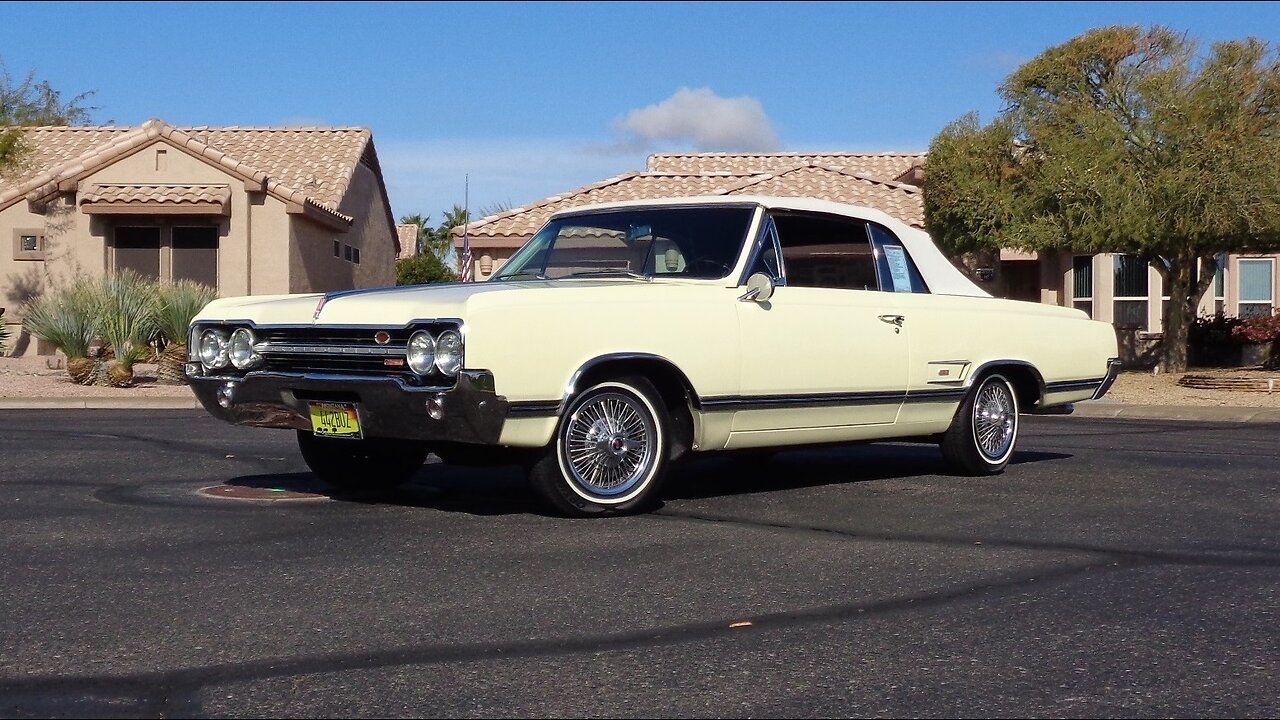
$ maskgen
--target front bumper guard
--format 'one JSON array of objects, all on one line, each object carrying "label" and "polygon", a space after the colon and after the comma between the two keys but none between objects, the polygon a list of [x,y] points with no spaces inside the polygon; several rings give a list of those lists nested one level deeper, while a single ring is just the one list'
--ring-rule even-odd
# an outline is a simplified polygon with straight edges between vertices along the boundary
[{"label": "front bumper guard", "polygon": [[243,377],[207,376],[188,373],[187,379],[197,398],[210,414],[227,422],[247,426],[311,430],[309,402],[356,402],[364,436],[442,442],[497,444],[510,406],[506,398],[496,395],[492,373],[484,370],[463,370],[453,388],[430,388],[410,386],[397,378],[301,373],[251,372]]}]

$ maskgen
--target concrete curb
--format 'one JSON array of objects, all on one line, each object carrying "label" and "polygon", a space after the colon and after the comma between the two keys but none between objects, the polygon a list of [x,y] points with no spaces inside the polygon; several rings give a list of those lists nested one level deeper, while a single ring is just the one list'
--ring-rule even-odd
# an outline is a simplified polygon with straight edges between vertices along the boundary
[{"label": "concrete curb", "polygon": [[1100,402],[1081,402],[1076,404],[1072,417],[1187,421],[1198,422],[1275,423],[1280,423],[1280,409],[1265,408],[1140,405]]},{"label": "concrete curb", "polygon": [[115,398],[110,397],[90,397],[86,398],[0,398],[0,410],[19,409],[110,409],[133,410],[199,409],[203,406],[195,398],[164,397]]}]

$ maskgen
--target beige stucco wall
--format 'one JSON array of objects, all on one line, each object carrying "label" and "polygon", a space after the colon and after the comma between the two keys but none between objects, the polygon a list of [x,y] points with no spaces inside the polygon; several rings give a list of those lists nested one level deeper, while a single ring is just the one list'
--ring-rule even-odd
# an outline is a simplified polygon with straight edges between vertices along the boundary
[{"label": "beige stucco wall", "polygon": [[[297,216],[292,219],[289,263],[290,273],[290,292],[306,292],[395,285],[396,230],[389,220],[388,209],[379,187],[377,176],[366,165],[358,164],[339,211],[356,219],[347,233],[339,232]],[[345,256],[334,257],[333,240],[360,250],[361,260],[358,265],[346,260]]]}]

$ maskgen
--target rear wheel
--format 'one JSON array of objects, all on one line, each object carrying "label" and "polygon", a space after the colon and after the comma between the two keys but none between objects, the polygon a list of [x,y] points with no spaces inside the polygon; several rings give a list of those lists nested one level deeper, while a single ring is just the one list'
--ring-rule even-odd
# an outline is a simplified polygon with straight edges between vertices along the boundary
[{"label": "rear wheel", "polygon": [[409,441],[380,438],[348,439],[321,438],[308,431],[298,430],[297,435],[298,445],[304,460],[313,473],[325,483],[344,491],[388,489],[399,485],[412,478],[425,461],[430,448]]},{"label": "rear wheel", "polygon": [[578,517],[633,513],[649,509],[655,498],[668,461],[670,419],[655,387],[644,377],[632,376],[598,383],[582,392],[571,401],[559,423],[554,440],[530,469],[530,484],[558,513]]},{"label": "rear wheel", "polygon": [[957,471],[970,475],[988,475],[1001,472],[1011,459],[1017,440],[1019,423],[1017,397],[1009,380],[1001,374],[996,373],[983,377],[966,397],[940,443],[945,460]]}]

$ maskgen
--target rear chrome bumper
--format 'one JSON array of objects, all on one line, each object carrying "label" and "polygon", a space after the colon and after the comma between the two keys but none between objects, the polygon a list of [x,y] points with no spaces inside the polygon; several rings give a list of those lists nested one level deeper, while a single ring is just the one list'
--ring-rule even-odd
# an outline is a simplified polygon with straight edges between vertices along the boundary
[{"label": "rear chrome bumper", "polygon": [[1096,390],[1091,399],[1096,400],[1102,398],[1109,390],[1115,381],[1121,368],[1121,361],[1117,358],[1112,358],[1108,360],[1107,372],[1102,382]]},{"label": "rear chrome bumper", "polygon": [[495,393],[493,375],[487,370],[462,370],[453,388],[428,388],[409,386],[397,378],[274,372],[251,372],[242,378],[200,376],[188,373],[187,379],[197,398],[211,415],[230,423],[249,426],[311,430],[309,402],[356,402],[364,436],[478,444],[497,444],[510,406],[507,400]]}]

